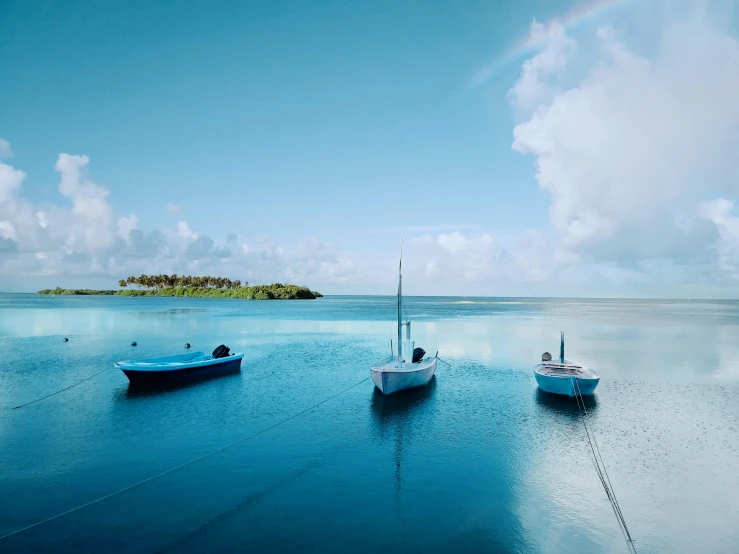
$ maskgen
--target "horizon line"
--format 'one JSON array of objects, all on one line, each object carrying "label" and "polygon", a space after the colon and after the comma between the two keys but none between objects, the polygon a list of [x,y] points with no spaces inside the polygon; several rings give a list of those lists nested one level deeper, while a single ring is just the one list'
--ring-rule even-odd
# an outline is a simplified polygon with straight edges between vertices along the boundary
[{"label": "horizon line", "polygon": [[[492,299],[524,299],[547,300],[611,300],[642,301],[646,300],[661,301],[739,301],[739,296],[723,298],[711,297],[647,297],[619,296],[583,296],[579,297],[569,296],[497,296],[442,294],[426,295],[409,295],[404,294],[403,298],[469,298]],[[394,298],[396,294],[323,294],[323,298],[330,297],[365,297]],[[38,291],[26,292],[12,292],[0,291],[0,295],[37,295]],[[211,298],[185,297],[189,300],[234,300],[231,298]],[[167,296],[141,296],[141,298],[178,298]],[[60,295],[60,298],[82,296],[88,295]]]}]

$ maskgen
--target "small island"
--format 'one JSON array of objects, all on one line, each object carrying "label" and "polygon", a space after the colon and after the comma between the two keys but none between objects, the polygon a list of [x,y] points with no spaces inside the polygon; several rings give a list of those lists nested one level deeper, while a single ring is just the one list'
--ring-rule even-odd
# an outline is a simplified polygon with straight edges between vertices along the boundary
[{"label": "small island", "polygon": [[253,300],[294,299],[314,299],[324,296],[306,287],[279,283],[251,286],[246,282],[219,277],[180,276],[176,275],[132,276],[119,281],[120,290],[63,289],[59,287],[55,289],[43,289],[36,294],[73,295],[102,295],[135,296],[192,297],[211,298],[229,298]]}]

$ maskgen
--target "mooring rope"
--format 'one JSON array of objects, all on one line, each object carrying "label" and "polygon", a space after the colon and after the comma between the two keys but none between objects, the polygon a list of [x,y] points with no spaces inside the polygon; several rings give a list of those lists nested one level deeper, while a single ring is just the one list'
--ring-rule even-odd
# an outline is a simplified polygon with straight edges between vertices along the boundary
[{"label": "mooring rope", "polygon": [[0,541],[15,535],[19,534],[77,511],[136,488],[142,485],[197,463],[205,459],[225,451],[274,429],[279,426],[292,420],[338,397],[368,380],[369,376],[347,388],[291,416],[261,430],[246,437],[242,438],[216,450],[189,461],[128,486],[43,520],[11,532],[0,537]]},{"label": "mooring rope", "polygon": [[615,492],[609,478],[605,463],[599,449],[595,435],[588,427],[586,421],[588,414],[582,394],[576,377],[572,377],[573,386],[573,390],[587,438],[593,457],[594,466],[611,505],[625,539],[630,552],[637,554],[637,551],[616,497]]},{"label": "mooring rope", "polygon": [[[618,516],[623,525],[625,533],[629,541],[633,546],[633,541],[626,525],[625,519],[621,511],[619,502],[617,501],[615,490],[612,485],[607,470],[606,466],[599,448],[595,434],[591,431],[593,442],[599,458],[603,467],[603,471],[611,493],[613,497]],[[576,382],[578,393],[582,402],[584,414],[588,417],[588,413],[579,387],[579,383]]]},{"label": "mooring rope", "polygon": [[454,369],[453,368],[453,366],[447,362],[442,359],[438,357],[438,353],[436,357],[437,359],[437,360],[441,362],[450,368]]},{"label": "mooring rope", "polygon": [[87,377],[75,383],[57,391],[36,399],[19,405],[14,407],[13,409],[17,409],[40,401],[70,389],[101,374],[110,370],[106,369]]}]

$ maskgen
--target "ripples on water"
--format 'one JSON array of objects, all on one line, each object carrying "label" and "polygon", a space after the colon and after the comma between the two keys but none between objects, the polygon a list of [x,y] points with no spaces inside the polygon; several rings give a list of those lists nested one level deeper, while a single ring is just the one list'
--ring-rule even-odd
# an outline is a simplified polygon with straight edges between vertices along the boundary
[{"label": "ripples on water", "polygon": [[[519,299],[466,299],[408,298],[416,343],[446,360],[429,386],[394,398],[375,393],[369,381],[303,415],[204,460],[0,542],[0,552],[71,551],[82,552],[331,551],[625,552],[625,544],[591,463],[575,403],[538,392],[530,369],[544,350],[557,351],[560,328],[566,332],[568,356],[600,370],[602,380],[587,409],[618,498],[639,552],[739,552],[739,407],[738,304],[734,302],[606,301]],[[0,535],[55,515],[207,454],[278,423],[367,377],[369,364],[386,353],[395,334],[393,298],[353,297],[290,302],[108,297],[70,298],[0,294]],[[208,352],[221,342],[246,354],[241,373],[191,385],[134,391],[113,361],[180,352],[185,342]],[[108,367],[110,371],[57,395],[17,410],[10,408],[63,388]]]}]

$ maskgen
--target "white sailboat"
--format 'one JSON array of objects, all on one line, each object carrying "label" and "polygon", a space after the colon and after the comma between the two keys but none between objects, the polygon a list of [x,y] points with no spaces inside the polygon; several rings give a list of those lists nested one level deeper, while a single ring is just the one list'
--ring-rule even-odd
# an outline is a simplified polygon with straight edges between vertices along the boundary
[{"label": "white sailboat", "polygon": [[[414,343],[411,339],[411,321],[402,322],[402,246],[399,267],[399,280],[397,300],[398,318],[398,340],[397,344],[398,352],[397,357],[391,352],[390,356],[379,361],[370,367],[372,380],[379,391],[386,395],[392,394],[400,391],[427,385],[433,377],[437,364],[438,355],[431,357],[424,357],[425,351],[420,348],[414,348]],[[402,328],[405,324],[406,328],[406,342],[402,341]]]},{"label": "white sailboat", "polygon": [[553,362],[551,355],[547,352],[542,355],[542,362],[534,367],[534,375],[540,389],[549,393],[573,397],[593,395],[601,377],[593,370],[574,363],[564,358],[564,333],[561,332],[560,356],[558,362]]}]

